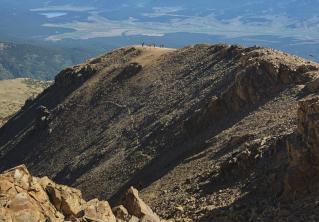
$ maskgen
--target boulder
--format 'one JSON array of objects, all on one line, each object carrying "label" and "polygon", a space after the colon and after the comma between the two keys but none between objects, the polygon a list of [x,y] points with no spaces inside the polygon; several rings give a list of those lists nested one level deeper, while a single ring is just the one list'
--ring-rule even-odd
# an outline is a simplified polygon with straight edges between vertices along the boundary
[{"label": "boulder", "polygon": [[52,182],[47,184],[44,188],[47,193],[48,194],[51,201],[51,202],[57,210],[67,217],[79,217],[81,214],[82,209],[82,205],[86,202],[82,199],[82,195],[80,191],[76,189],[61,185],[56,184]]},{"label": "boulder", "polygon": [[139,218],[147,218],[143,221],[150,221],[155,222],[160,221],[159,217],[155,214],[149,206],[145,204],[143,200],[139,198],[138,192],[135,188],[131,187],[129,189],[124,196],[122,200],[122,203],[124,207],[128,210],[129,214],[130,214]]},{"label": "boulder", "polygon": [[127,210],[123,205],[119,205],[119,206],[113,208],[112,210],[114,214],[116,217],[117,218],[122,220],[127,221],[129,220],[131,216],[129,214]]},{"label": "boulder", "polygon": [[83,208],[84,210],[84,219],[91,221],[99,221],[112,222],[116,222],[116,219],[112,211],[108,202],[104,201],[100,201],[97,199],[93,199],[85,204]]},{"label": "boulder", "polygon": [[11,216],[12,220],[16,222],[23,222],[27,221],[30,222],[34,222],[43,221],[45,218],[43,214],[41,212],[37,204],[32,201],[31,196],[24,192],[21,193],[18,193],[12,200],[8,202],[8,211]]}]

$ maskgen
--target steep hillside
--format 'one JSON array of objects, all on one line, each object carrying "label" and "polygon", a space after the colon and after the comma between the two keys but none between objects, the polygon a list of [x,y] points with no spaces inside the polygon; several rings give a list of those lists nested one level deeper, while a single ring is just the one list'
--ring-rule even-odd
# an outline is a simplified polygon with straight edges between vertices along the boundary
[{"label": "steep hillside", "polygon": [[44,46],[37,46],[29,44],[19,44],[7,42],[0,42],[0,80],[5,79],[19,78],[23,78],[27,77],[36,79],[49,80],[53,79],[56,73],[61,70],[61,68],[67,67],[83,61],[89,56],[94,54],[90,50],[70,49],[58,47],[52,45]]},{"label": "steep hillside", "polygon": [[128,47],[115,50],[99,58],[90,60],[83,64],[64,70],[56,76],[55,83],[30,103],[26,104],[0,131],[0,171],[22,163],[26,164],[32,173],[38,176],[48,176],[60,183],[74,186],[82,190],[87,198],[98,197],[110,199],[113,205],[131,185],[141,189],[141,195],[159,215],[165,218],[174,218],[178,221],[216,221],[280,221],[291,216],[291,221],[309,221],[313,215],[318,217],[318,213],[307,213],[307,206],[301,206],[297,212],[284,201],[283,193],[289,160],[286,145],[288,137],[294,133],[297,127],[297,114],[298,101],[312,92],[317,92],[316,79],[319,75],[319,65],[275,50],[255,47],[249,48],[225,45],[196,45],[179,49]]},{"label": "steep hillside", "polygon": [[51,84],[51,82],[42,81],[23,78],[7,80],[0,80],[0,127],[15,113],[24,105],[27,99],[35,97]]}]

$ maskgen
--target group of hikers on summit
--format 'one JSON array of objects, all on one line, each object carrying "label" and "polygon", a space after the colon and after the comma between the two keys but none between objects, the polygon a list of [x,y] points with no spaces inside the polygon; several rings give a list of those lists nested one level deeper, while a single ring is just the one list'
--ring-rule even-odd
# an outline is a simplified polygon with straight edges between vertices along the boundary
[{"label": "group of hikers on summit", "polygon": [[143,46],[141,47],[147,46],[148,47],[152,47],[157,48],[155,47],[164,48],[164,44],[160,44],[159,46],[155,46],[157,45],[153,43],[154,44],[145,44],[143,41],[141,45]]}]

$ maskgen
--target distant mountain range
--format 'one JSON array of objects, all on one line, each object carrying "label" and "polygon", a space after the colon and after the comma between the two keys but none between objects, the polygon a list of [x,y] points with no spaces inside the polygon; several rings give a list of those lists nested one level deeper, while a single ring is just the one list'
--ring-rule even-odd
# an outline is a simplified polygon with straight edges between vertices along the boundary
[{"label": "distant mountain range", "polygon": [[0,0],[1,5],[0,14],[0,38],[12,40],[26,40],[24,39],[59,41],[63,45],[71,45],[75,47],[90,45],[97,49],[101,47],[110,48],[143,42],[163,43],[171,47],[179,47],[186,44],[192,44],[198,42],[223,42],[250,45],[254,44],[277,48],[314,60],[319,60],[318,48],[319,44],[319,19],[317,10],[319,6],[319,0],[306,0],[302,1],[290,0],[271,0],[267,1],[255,0],[232,1],[228,0],[223,1],[211,0],[186,1],[150,0],[135,1],[123,0],[94,0],[90,1],[84,0],[54,0],[43,2],[32,0],[27,0],[22,4],[17,0]]}]

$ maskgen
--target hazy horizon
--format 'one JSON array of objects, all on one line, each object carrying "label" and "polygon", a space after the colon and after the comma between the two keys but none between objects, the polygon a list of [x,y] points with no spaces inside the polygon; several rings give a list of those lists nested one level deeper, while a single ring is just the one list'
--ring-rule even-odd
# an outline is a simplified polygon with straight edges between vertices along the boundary
[{"label": "hazy horizon", "polygon": [[0,0],[2,6],[0,10],[0,40],[15,40],[64,44],[66,42],[71,45],[84,47],[100,45],[105,48],[113,48],[121,45],[134,44],[146,41],[166,44],[171,47],[180,47],[186,44],[205,42],[206,43],[216,43],[221,42],[235,44],[252,45],[256,44],[275,48],[289,52],[311,59],[318,60],[319,34],[319,17],[317,11],[319,0],[307,0],[303,1],[289,0],[270,1],[252,0],[235,1],[227,0],[222,2],[215,0],[210,1],[206,0],[192,1],[145,0],[136,2],[125,0],[116,1],[112,0],[107,1],[97,0],[92,1],[80,0],[54,0],[43,2],[32,0],[27,0],[22,3],[16,0]]}]

